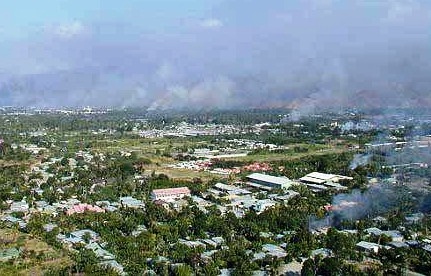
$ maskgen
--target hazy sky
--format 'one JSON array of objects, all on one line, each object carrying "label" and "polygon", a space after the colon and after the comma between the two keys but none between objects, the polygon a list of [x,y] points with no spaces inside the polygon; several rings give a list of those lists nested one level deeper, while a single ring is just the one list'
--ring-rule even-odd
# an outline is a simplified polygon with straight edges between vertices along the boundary
[{"label": "hazy sky", "polygon": [[296,106],[304,112],[312,111],[320,105],[365,105],[380,104],[402,106],[431,105],[431,0],[339,0],[292,0],[288,1],[214,0],[171,0],[145,1],[77,0],[35,1],[13,0],[0,3],[0,104],[35,106],[150,106],[154,108],[186,108]]}]

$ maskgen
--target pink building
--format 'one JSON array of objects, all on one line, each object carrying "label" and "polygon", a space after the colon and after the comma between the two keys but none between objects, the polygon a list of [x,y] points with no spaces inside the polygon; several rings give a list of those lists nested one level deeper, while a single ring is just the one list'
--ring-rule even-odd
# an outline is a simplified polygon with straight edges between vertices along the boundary
[{"label": "pink building", "polygon": [[151,196],[152,200],[162,200],[166,202],[172,201],[191,195],[191,193],[188,187],[180,187],[178,188],[157,189],[156,189],[152,191]]},{"label": "pink building", "polygon": [[66,212],[67,215],[71,215],[77,213],[84,213],[85,211],[96,212],[100,212],[98,213],[105,212],[105,210],[97,206],[90,205],[88,204],[83,204],[81,203],[73,206],[69,209]]}]

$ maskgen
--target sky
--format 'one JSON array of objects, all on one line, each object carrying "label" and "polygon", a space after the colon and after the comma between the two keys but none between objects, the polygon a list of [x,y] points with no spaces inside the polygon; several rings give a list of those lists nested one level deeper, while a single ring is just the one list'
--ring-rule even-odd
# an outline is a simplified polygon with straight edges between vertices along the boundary
[{"label": "sky", "polygon": [[431,106],[431,0],[292,0],[288,1],[276,0],[261,1],[241,0],[230,1],[220,0],[169,0],[147,1],[79,0],[33,1],[13,0],[0,3],[0,105],[51,107],[107,106],[112,107],[142,107],[152,109],[195,109],[273,107],[292,107],[305,114],[327,107],[357,106],[362,107],[394,106],[401,107]]}]

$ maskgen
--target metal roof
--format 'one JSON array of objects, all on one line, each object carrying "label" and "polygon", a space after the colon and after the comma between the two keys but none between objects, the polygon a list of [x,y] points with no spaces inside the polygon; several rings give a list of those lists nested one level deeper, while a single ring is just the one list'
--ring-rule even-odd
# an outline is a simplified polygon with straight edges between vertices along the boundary
[{"label": "metal roof", "polygon": [[258,173],[254,173],[247,176],[248,179],[261,181],[268,182],[280,185],[290,185],[294,182],[293,181],[285,177],[278,177],[264,174]]},{"label": "metal roof", "polygon": [[318,184],[322,184],[326,182],[326,180],[319,179],[307,176],[303,176],[305,177],[300,178],[301,181],[314,183]]},{"label": "metal roof", "polygon": [[158,196],[169,195],[175,195],[186,194],[190,194],[190,189],[187,187],[178,187],[180,188],[175,188],[157,189],[153,190],[153,194]]},{"label": "metal roof", "polygon": [[376,248],[380,248],[380,245],[378,244],[364,241],[360,241],[360,242],[356,244],[359,248],[360,247],[368,249],[373,250]]},{"label": "metal roof", "polygon": [[306,175],[306,176],[315,178],[325,180],[329,180],[335,177],[336,177],[336,175],[330,174],[321,173],[317,172],[313,172]]}]

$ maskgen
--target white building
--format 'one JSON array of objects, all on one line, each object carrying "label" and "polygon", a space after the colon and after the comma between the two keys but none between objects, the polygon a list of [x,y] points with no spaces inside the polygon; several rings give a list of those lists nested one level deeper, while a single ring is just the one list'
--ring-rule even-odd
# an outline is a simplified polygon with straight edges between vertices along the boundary
[{"label": "white building", "polygon": [[303,182],[315,184],[336,183],[337,183],[341,180],[351,180],[354,178],[340,175],[329,174],[316,172],[312,172],[301,178],[299,179]]},{"label": "white building", "polygon": [[137,199],[130,196],[126,196],[128,197],[120,197],[120,204],[128,208],[140,209],[145,208],[145,205],[143,201]]},{"label": "white building", "polygon": [[371,253],[378,253],[379,250],[381,246],[379,244],[363,241],[360,242],[356,244],[356,245],[360,250]]},{"label": "white building", "polygon": [[293,185],[298,184],[286,177],[279,177],[258,173],[254,173],[247,176],[248,184],[251,186],[259,188],[268,190],[275,189],[287,189]]},{"label": "white building", "polygon": [[299,180],[307,185],[311,190],[316,191],[321,191],[330,188],[337,190],[343,190],[348,189],[338,183],[341,180],[351,180],[354,178],[340,175],[329,174],[316,172],[312,172],[299,179]]},{"label": "white building", "polygon": [[10,206],[10,211],[13,212],[23,212],[25,213],[29,211],[29,204],[23,200],[23,201],[16,202],[12,202]]}]

